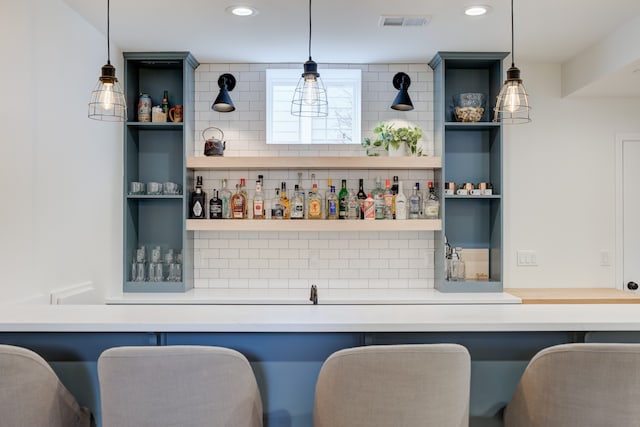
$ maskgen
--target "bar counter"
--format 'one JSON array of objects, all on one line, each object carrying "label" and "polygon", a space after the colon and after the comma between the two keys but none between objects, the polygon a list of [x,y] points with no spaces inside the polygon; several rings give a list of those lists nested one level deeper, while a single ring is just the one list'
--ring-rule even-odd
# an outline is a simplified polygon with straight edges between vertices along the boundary
[{"label": "bar counter", "polygon": [[515,304],[369,305],[227,305],[57,305],[5,304],[0,306],[0,332],[259,332],[507,332],[530,331],[640,331],[640,304]]}]

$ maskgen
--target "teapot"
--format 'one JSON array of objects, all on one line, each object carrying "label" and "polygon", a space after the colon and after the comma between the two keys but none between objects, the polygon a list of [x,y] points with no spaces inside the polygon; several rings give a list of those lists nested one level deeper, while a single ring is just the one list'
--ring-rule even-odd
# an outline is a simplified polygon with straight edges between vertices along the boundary
[{"label": "teapot", "polygon": [[[223,156],[224,149],[226,148],[226,143],[227,142],[223,141],[224,135],[222,130],[216,127],[207,127],[203,132],[203,139],[205,140],[204,147],[204,156]],[[211,131],[216,133],[214,134],[210,133],[211,137],[207,137],[207,132]],[[216,138],[217,135],[220,138]]]}]

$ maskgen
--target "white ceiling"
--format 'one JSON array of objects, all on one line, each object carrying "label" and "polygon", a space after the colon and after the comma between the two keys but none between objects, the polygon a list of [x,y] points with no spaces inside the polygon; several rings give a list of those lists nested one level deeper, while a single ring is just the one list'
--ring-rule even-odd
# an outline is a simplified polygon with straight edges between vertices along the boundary
[{"label": "white ceiling", "polygon": [[[308,52],[308,2],[304,0],[111,0],[111,41],[124,51],[191,51],[200,62],[305,62]],[[491,6],[493,10],[486,16],[473,18],[463,15],[464,6],[473,2],[465,0],[314,0],[312,8],[313,31],[311,53],[317,63],[379,63],[398,62],[427,63],[437,51],[510,51],[510,0],[480,0],[479,3]],[[516,65],[528,62],[583,64],[582,70],[598,69],[585,78],[570,93],[591,96],[613,95],[640,96],[640,72],[632,72],[640,67],[640,39],[632,36],[627,47],[622,29],[633,36],[640,33],[640,0],[611,0],[607,2],[588,2],[581,0],[515,0],[515,43]],[[73,9],[99,30],[106,33],[106,0],[63,0]],[[423,27],[380,27],[379,22],[382,15],[430,15],[431,21]],[[224,11],[228,6],[237,4],[248,5],[258,9],[258,15],[247,18],[236,17]],[[594,46],[604,45],[616,39],[616,57],[593,57]],[[602,71],[597,65],[604,61],[613,65]],[[581,74],[575,70],[563,77],[570,79]]]}]

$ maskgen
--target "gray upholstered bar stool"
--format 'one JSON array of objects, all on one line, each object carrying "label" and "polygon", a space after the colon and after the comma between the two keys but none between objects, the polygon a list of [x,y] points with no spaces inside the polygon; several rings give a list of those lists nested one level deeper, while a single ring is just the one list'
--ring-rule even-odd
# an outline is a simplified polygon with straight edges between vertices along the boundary
[{"label": "gray upholstered bar stool", "polygon": [[640,421],[640,344],[564,344],[547,348],[536,354],[527,367],[504,414],[504,423],[506,427],[591,427],[614,426],[638,426]]},{"label": "gray upholstered bar stool", "polygon": [[103,427],[181,427],[185,426],[262,427],[262,403],[255,377],[247,359],[237,351],[219,347],[193,346],[166,346],[162,347],[120,347],[108,349],[101,354],[98,361],[98,369],[101,397]]},{"label": "gray upholstered bar stool", "polygon": [[366,346],[337,351],[326,360],[321,369],[317,382],[313,418],[315,427],[428,427],[461,427],[469,425],[470,374],[470,356],[465,347],[455,344],[423,344],[410,345]]},{"label": "gray upholstered bar stool", "polygon": [[81,407],[76,400],[60,381],[55,373],[44,359],[32,351],[24,348],[7,345],[0,345],[0,425],[4,427],[16,427],[20,426],[39,427],[90,427],[91,423],[91,415],[88,409]]}]

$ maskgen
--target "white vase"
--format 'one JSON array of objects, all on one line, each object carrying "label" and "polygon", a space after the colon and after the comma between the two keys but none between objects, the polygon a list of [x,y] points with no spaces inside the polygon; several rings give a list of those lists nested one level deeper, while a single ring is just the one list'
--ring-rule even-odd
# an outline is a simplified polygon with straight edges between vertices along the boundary
[{"label": "white vase", "polygon": [[406,144],[403,143],[399,145],[398,149],[394,149],[391,145],[390,143],[388,151],[390,157],[397,157],[408,156],[409,154],[407,150]]}]

